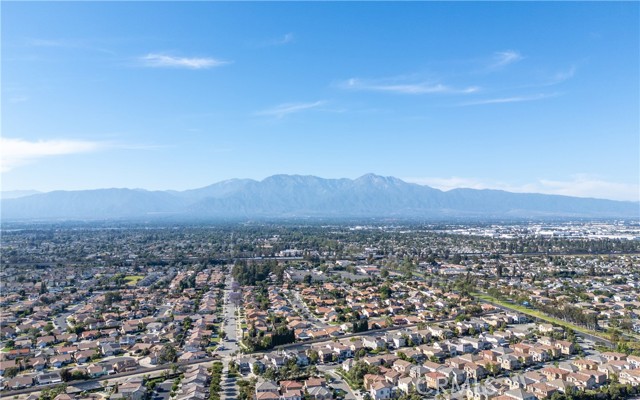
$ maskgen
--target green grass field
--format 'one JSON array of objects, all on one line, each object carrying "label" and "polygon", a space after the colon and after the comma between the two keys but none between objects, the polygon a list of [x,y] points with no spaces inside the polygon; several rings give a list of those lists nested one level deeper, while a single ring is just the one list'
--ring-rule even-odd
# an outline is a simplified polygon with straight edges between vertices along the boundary
[{"label": "green grass field", "polygon": [[140,275],[129,275],[124,277],[124,281],[125,281],[127,285],[131,286],[135,286],[138,282],[144,278],[144,276]]}]

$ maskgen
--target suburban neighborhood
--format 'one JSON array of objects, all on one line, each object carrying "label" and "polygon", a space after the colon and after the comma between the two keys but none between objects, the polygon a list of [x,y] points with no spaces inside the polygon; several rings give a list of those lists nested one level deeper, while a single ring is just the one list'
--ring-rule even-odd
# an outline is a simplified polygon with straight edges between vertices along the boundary
[{"label": "suburban neighborhood", "polygon": [[[640,359],[637,344],[640,311],[639,282],[637,242],[622,236],[596,240],[577,233],[573,239],[560,239],[537,228],[462,229],[401,232],[396,228],[377,229],[358,227],[334,227],[330,234],[316,228],[297,238],[282,227],[271,232],[180,229],[176,231],[131,229],[114,232],[97,229],[80,235],[70,231],[15,231],[2,236],[2,267],[0,382],[4,395],[47,400],[118,398],[169,400],[254,398],[259,399],[373,399],[446,397],[465,399],[542,399],[614,390],[632,393],[640,384]],[[586,240],[608,252],[565,255],[583,247]],[[621,254],[607,250],[611,246],[627,247]]]}]

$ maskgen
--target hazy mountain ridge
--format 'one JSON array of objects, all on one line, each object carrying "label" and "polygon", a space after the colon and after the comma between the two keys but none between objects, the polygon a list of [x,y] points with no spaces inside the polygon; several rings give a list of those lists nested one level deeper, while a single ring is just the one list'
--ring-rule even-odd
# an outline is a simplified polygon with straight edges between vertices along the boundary
[{"label": "hazy mountain ridge", "polygon": [[0,194],[0,199],[11,199],[29,196],[31,195],[43,193],[38,191],[32,190],[15,190],[13,191],[1,191]]},{"label": "hazy mountain ridge", "polygon": [[80,191],[58,191],[11,199],[2,199],[2,219],[116,219],[170,216],[184,219],[209,218],[367,217],[424,218],[450,216],[498,217],[622,217],[638,218],[640,214],[640,203],[537,194],[512,193],[495,190],[456,189],[445,192],[429,187],[405,182],[397,178],[368,174],[356,179],[325,179],[312,176],[288,175],[275,175],[260,181],[248,179],[236,179],[219,182],[202,188],[183,191],[149,191],[138,189],[104,189]]}]

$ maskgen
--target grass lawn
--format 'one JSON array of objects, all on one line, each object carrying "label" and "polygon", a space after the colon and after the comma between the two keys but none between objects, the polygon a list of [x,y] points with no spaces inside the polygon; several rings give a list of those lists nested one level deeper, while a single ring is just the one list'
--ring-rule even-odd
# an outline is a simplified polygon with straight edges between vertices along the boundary
[{"label": "grass lawn", "polygon": [[125,281],[127,285],[131,286],[135,286],[138,282],[144,278],[144,276],[140,275],[128,275],[124,277],[124,281]]},{"label": "grass lawn", "polygon": [[473,293],[473,296],[486,301],[502,306],[506,308],[515,310],[523,314],[529,315],[556,325],[573,330],[576,332],[580,332],[610,340],[610,337],[607,333],[594,331],[583,327],[578,326],[566,321],[553,317],[547,315],[538,310],[525,307],[521,305],[497,299],[485,294]]}]

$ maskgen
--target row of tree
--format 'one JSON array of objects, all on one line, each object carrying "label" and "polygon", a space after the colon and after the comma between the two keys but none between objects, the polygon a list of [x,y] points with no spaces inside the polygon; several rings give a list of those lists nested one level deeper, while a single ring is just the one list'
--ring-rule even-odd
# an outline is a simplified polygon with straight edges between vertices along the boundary
[{"label": "row of tree", "polygon": [[353,321],[353,325],[352,328],[354,333],[363,332],[368,331],[369,327],[369,322],[368,318],[363,318],[365,319],[361,319]]},{"label": "row of tree", "polygon": [[585,313],[583,309],[566,303],[558,304],[554,302],[547,305],[537,303],[535,304],[536,308],[548,315],[583,326],[589,329],[596,330],[598,327],[598,323],[597,314],[593,313]]},{"label": "row of tree", "polygon": [[261,351],[271,349],[276,346],[287,344],[295,342],[295,333],[293,329],[289,329],[286,325],[281,325],[267,333],[257,330],[253,327],[249,329],[247,337],[243,338],[243,343],[252,351]]},{"label": "row of tree", "polygon": [[221,385],[223,365],[221,362],[217,361],[212,364],[211,370],[211,380],[209,390],[209,400],[218,400],[221,398],[220,393],[222,389]]},{"label": "row of tree", "polygon": [[272,273],[275,275],[276,281],[280,282],[283,280],[283,276],[286,266],[280,265],[274,259],[259,263],[252,263],[248,264],[245,260],[238,260],[235,264],[232,270],[232,275],[237,282],[245,286],[254,286],[258,282],[266,281]]}]

